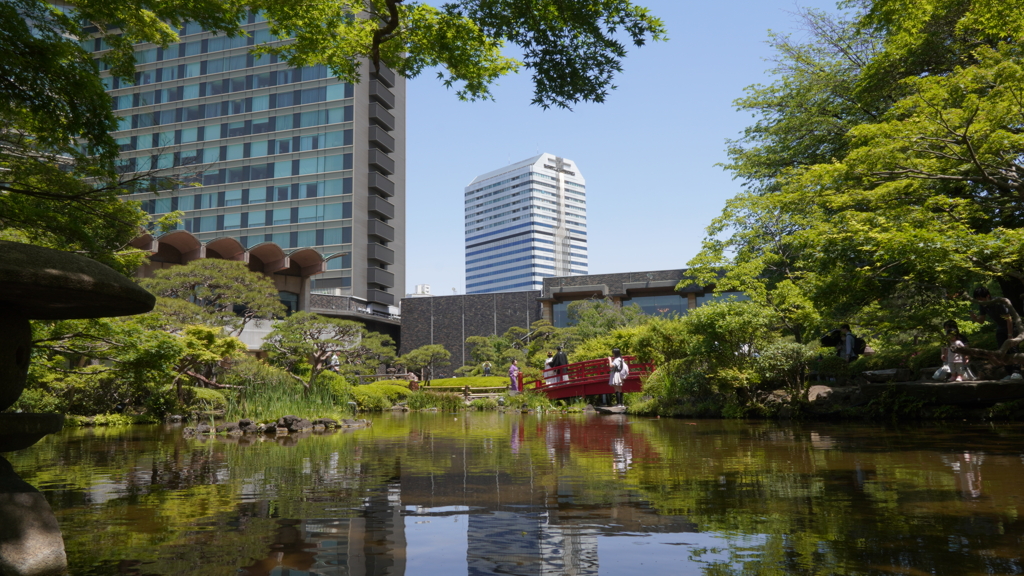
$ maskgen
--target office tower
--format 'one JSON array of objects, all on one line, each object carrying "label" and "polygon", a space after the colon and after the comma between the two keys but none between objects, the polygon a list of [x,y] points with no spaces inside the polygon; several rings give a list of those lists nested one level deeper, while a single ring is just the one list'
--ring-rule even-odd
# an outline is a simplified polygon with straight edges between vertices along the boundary
[{"label": "office tower", "polygon": [[541,289],[544,277],[588,274],[585,181],[572,161],[545,153],[477,177],[465,190],[466,294]]},{"label": "office tower", "polygon": [[[272,40],[265,21],[253,14],[245,25],[250,37],[228,38],[207,33],[194,23],[182,28],[180,42],[163,49],[146,43],[137,47],[138,68],[133,86],[104,78],[122,123],[115,135],[122,151],[121,164],[127,176],[143,177],[165,190],[132,194],[154,218],[177,209],[185,212],[180,228],[200,241],[188,255],[173,253],[172,246],[152,257],[155,262],[210,257],[245,259],[254,269],[273,270],[312,279],[303,290],[365,299],[369,309],[382,310],[398,303],[394,295],[404,290],[405,244],[405,80],[383,67],[378,75],[368,64],[362,67],[362,82],[356,85],[338,82],[322,65],[296,69],[274,57],[250,55],[250,46]],[[328,259],[325,272],[305,264],[311,259],[288,256],[310,247]],[[106,47],[100,38],[84,43],[98,58]],[[150,174],[176,177],[176,185],[149,178]]]}]

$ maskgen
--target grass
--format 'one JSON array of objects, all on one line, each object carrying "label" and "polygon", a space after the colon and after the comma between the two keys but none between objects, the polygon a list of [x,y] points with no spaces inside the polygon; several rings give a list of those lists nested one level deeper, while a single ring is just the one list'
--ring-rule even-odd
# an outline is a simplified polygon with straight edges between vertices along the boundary
[{"label": "grass", "polygon": [[322,373],[312,387],[307,390],[282,370],[265,364],[254,363],[235,373],[231,379],[230,384],[242,386],[235,394],[228,395],[225,417],[229,421],[236,421],[242,418],[248,418],[258,422],[272,422],[285,415],[293,415],[309,419],[326,417],[338,419],[351,416],[352,412],[348,404],[352,397],[352,387],[340,376],[327,372]]},{"label": "grass", "polygon": [[[431,381],[429,388],[449,387],[462,389],[467,385],[473,388],[507,387],[509,380],[506,376],[476,376],[474,377],[448,378],[444,379],[435,379]],[[423,382],[420,387],[424,387]]]}]

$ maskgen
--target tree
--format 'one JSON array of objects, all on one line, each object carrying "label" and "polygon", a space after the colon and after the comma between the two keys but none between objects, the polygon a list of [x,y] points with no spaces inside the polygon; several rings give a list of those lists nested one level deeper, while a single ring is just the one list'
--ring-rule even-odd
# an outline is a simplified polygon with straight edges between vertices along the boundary
[{"label": "tree", "polygon": [[[115,77],[133,80],[136,43],[151,43],[164,47],[179,41],[177,30],[189,20],[209,30],[232,37],[246,34],[241,24],[249,12],[264,14],[274,35],[288,40],[253,47],[258,54],[274,54],[296,67],[324,64],[343,81],[357,82],[361,64],[368,59],[377,67],[385,64],[409,79],[436,67],[440,79],[464,100],[491,98],[490,87],[502,76],[525,69],[533,70],[536,105],[562,107],[604,101],[626,53],[626,42],[637,46],[666,37],[662,22],[628,0],[602,0],[584,3],[555,0],[460,0],[438,7],[399,0],[190,0],[109,2],[102,0],[77,0],[62,11],[48,0],[10,0],[0,4],[0,25],[6,57],[0,62],[0,231],[7,237],[85,253],[130,274],[145,255],[128,244],[149,219],[137,203],[120,201],[118,197],[148,183],[149,175],[134,182],[123,182],[117,169],[118,145],[110,135],[118,123],[92,57],[80,44],[98,35],[111,49],[101,59]],[[506,42],[522,50],[522,61],[501,54]]]},{"label": "tree", "polygon": [[649,319],[638,305],[617,306],[608,299],[589,299],[573,302],[568,305],[568,317],[571,328],[567,335],[573,343],[579,343],[608,333],[615,329],[639,325]]},{"label": "tree", "polygon": [[[1021,155],[1024,137],[1018,118],[1024,113],[1020,2],[993,4],[967,1],[879,0],[851,3],[862,8],[852,21],[817,29],[812,44],[794,49],[791,44],[780,45],[781,79],[767,89],[754,86],[738,106],[753,111],[758,120],[730,150],[732,161],[728,166],[749,189],[729,202],[723,215],[711,225],[703,252],[692,261],[702,280],[713,280],[723,267],[726,274],[715,282],[719,289],[741,289],[774,308],[798,340],[826,322],[854,319],[893,340],[935,331],[942,319],[962,315],[970,302],[959,297],[969,285],[996,281],[1017,307],[1024,292],[1024,261],[1022,253]],[[821,132],[814,127],[830,125],[836,129]]]},{"label": "tree", "polygon": [[258,324],[263,320],[283,315],[286,311],[272,279],[265,275],[249,270],[244,262],[205,258],[192,261],[185,265],[159,270],[153,276],[142,283],[145,288],[158,296],[157,310],[176,326],[201,323],[228,328],[233,335],[239,335],[250,322]]},{"label": "tree", "polygon": [[400,357],[396,362],[414,370],[421,370],[420,381],[429,381],[433,376],[435,367],[441,367],[449,365],[451,354],[441,345],[436,344],[434,345],[425,345],[411,351]]},{"label": "tree", "polygon": [[[393,341],[388,336],[367,330],[361,323],[331,318],[308,312],[297,312],[275,323],[273,331],[264,339],[263,349],[269,353],[272,361],[286,368],[291,376],[298,381],[308,390],[327,367],[333,354],[338,354],[343,372],[351,373],[375,373],[378,366],[395,358]],[[307,365],[309,370],[307,378],[305,372]]]}]

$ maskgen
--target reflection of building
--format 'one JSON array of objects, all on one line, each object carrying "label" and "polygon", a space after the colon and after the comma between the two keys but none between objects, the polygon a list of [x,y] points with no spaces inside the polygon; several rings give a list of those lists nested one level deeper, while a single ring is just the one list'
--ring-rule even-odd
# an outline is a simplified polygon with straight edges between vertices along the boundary
[{"label": "reflection of building", "polygon": [[[132,85],[102,74],[121,122],[114,135],[121,147],[121,169],[148,182],[149,175],[176,176],[195,186],[176,185],[156,193],[145,190],[132,196],[154,217],[179,210],[184,213],[179,229],[193,237],[147,239],[156,263],[183,263],[201,257],[240,259],[267,273],[283,273],[312,282],[314,291],[357,298],[363,307],[382,313],[398,303],[393,289],[404,290],[405,80],[384,67],[378,74],[364,66],[360,85],[345,84],[330,76],[324,65],[296,69],[272,56],[252,55],[251,46],[273,41],[266,21],[253,13],[242,26],[250,36],[218,37],[189,22],[180,31],[181,41],[164,48],[145,43],[136,46],[137,72]],[[98,58],[110,48],[101,38],[88,41],[88,47]],[[303,299],[303,287],[287,286],[281,291]],[[322,258],[302,253],[310,248]]]},{"label": "reflection of building", "polygon": [[466,363],[471,358],[464,341],[471,336],[501,335],[513,326],[526,328],[539,318],[547,319],[558,327],[568,326],[568,307],[571,302],[595,298],[606,299],[616,306],[638,305],[646,314],[668,316],[685,313],[708,302],[725,298],[747,299],[745,295],[739,293],[723,296],[713,295],[711,286],[698,285],[682,270],[659,271],[552,277],[542,279],[542,289],[518,292],[500,292],[402,299],[403,321],[401,355],[426,344],[442,344],[452,355],[451,366],[438,370],[438,377],[450,376],[454,369]]},{"label": "reflection of building", "polygon": [[545,153],[477,177],[465,189],[466,294],[540,289],[543,277],[587,274],[587,249],[585,181],[572,161]]},{"label": "reflection of building", "polygon": [[505,511],[493,511],[486,514],[474,514],[469,516],[469,528],[467,538],[467,559],[469,576],[489,576],[495,574],[507,574],[515,576],[598,575],[597,536],[595,530],[573,526],[561,526],[550,524],[546,514],[539,512],[524,513]]}]

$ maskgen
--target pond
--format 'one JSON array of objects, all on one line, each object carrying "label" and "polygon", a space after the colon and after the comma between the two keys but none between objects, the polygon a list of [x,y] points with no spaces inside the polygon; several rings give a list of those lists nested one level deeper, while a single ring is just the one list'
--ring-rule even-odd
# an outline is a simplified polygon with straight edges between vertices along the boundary
[{"label": "pond", "polygon": [[1024,566],[1024,427],[1017,425],[882,426],[653,419],[626,416],[471,413],[456,414],[413,413],[378,416],[369,429],[281,439],[230,438],[182,439],[180,426],[69,430],[8,456],[18,474],[45,493],[61,524],[72,575],[466,575],[907,574],[1023,574]]}]

